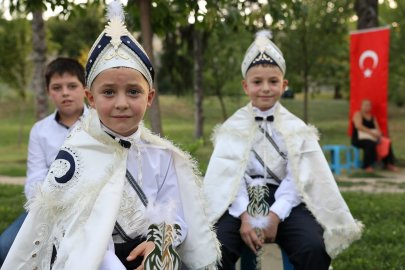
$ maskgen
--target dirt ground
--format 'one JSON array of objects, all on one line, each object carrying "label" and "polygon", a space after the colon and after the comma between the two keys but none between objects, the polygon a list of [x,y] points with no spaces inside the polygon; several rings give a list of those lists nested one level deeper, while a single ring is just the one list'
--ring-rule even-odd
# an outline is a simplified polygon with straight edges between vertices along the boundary
[{"label": "dirt ground", "polygon": [[12,177],[1,175],[0,176],[0,183],[3,184],[9,184],[20,185],[24,185],[26,177]]},{"label": "dirt ground", "polygon": [[[405,193],[405,168],[401,168],[399,172],[377,171],[379,178],[355,178],[344,175],[335,177],[341,191],[367,192],[368,193],[381,193],[385,192],[390,193]],[[7,184],[24,185],[26,177],[12,177],[0,175],[0,183]]]},{"label": "dirt ground", "polygon": [[377,172],[380,177],[378,178],[353,178],[346,176],[337,176],[336,179],[339,186],[340,191],[352,191],[356,192],[379,193],[405,193],[405,169],[401,168],[398,172],[378,171]]}]

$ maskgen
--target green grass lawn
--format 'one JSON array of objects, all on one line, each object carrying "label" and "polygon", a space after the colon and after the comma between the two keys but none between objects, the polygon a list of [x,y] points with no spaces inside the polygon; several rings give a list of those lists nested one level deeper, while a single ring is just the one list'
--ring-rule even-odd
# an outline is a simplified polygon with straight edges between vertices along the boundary
[{"label": "green grass lawn", "polygon": [[365,225],[364,233],[362,238],[354,243],[333,261],[332,264],[334,270],[350,270],[354,269],[359,270],[380,270],[387,269],[398,270],[405,269],[405,209],[404,205],[405,199],[405,194],[390,194],[386,193],[376,194],[372,194],[345,192],[342,194],[350,208],[352,213],[355,218],[362,221]]},{"label": "green grass lawn", "polygon": [[[19,127],[20,111],[17,100],[0,100],[0,174],[15,176],[24,176],[26,169],[26,161],[29,132],[35,121],[33,100],[32,96],[28,105],[24,128],[23,144],[20,148],[17,144]],[[309,122],[319,128],[324,136],[320,139],[320,144],[337,144],[350,145],[350,139],[347,135],[349,104],[347,100],[333,100],[331,95],[324,94],[309,99]],[[167,138],[178,144],[187,146],[193,142],[194,119],[193,112],[193,99],[189,97],[160,96],[161,113],[164,133]],[[214,126],[224,121],[218,99],[214,97],[206,97],[204,103],[205,122],[204,127],[205,144],[197,150],[194,154],[200,162],[201,170],[205,172],[213,148],[209,139]],[[401,139],[405,131],[405,120],[402,109],[390,103],[389,110],[389,128],[394,147],[394,152],[401,164],[405,164],[405,140]],[[298,94],[294,100],[281,100],[282,104],[293,113],[299,117],[303,116],[303,106],[302,95]],[[238,98],[225,98],[226,106],[228,116],[232,115],[236,110],[248,102],[248,97],[242,96]],[[149,126],[148,116],[145,116],[145,124]],[[53,111],[53,107],[49,110]]]},{"label": "green grass lawn", "polygon": [[[396,270],[405,269],[405,208],[403,205],[405,201],[405,194],[372,194],[344,192],[343,195],[355,218],[362,221],[366,226],[362,238],[354,243],[334,260],[332,262],[333,270],[388,270],[394,269]],[[0,185],[0,234],[22,213],[23,209],[22,205],[25,197],[22,194],[23,190],[23,186],[5,185]]]},{"label": "green grass lawn", "polygon": [[1,233],[9,226],[22,214],[24,210],[23,206],[25,199],[23,192],[24,190],[23,186],[14,185],[10,185],[0,184],[0,231]]},{"label": "green grass lawn", "polygon": [[[405,194],[380,194],[342,193],[346,200],[355,218],[363,221],[366,226],[363,238],[355,243],[338,257],[332,264],[334,270],[339,269],[405,269],[405,206]],[[24,126],[23,144],[19,147],[17,143],[20,112],[17,100],[0,101],[0,174],[15,176],[25,176],[26,166],[27,147],[30,129],[35,122],[34,107],[32,97],[29,103]],[[350,141],[347,135],[349,103],[345,100],[334,100],[329,96],[324,96],[309,100],[309,122],[316,125],[325,135],[320,141],[321,145],[325,143],[332,144],[343,144],[349,146]],[[163,127],[166,136],[170,139],[188,149],[193,145],[193,98],[178,98],[174,96],[161,96],[160,99]],[[23,211],[23,186],[0,185],[0,232],[4,231]],[[212,129],[216,124],[224,122],[218,100],[212,96],[204,101],[205,123],[204,129],[205,144],[193,153],[200,162],[202,171],[205,172],[213,147],[209,140]],[[405,120],[401,109],[390,104],[389,113],[390,134],[394,144],[394,152],[401,163],[405,164],[405,140],[400,139],[405,131]],[[303,116],[303,107],[302,96],[298,95],[295,100],[282,100],[282,104],[299,117]],[[229,116],[248,102],[246,97],[239,98],[226,98],[227,112]],[[342,186],[353,185],[349,182],[340,181]],[[352,177],[366,177],[361,173],[356,173]],[[148,117],[145,124],[149,126]]]}]

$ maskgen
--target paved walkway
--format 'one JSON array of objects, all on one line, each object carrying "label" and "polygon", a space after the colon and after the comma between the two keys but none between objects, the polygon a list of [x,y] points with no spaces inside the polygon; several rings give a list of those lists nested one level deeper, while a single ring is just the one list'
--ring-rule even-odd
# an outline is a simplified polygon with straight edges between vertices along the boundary
[{"label": "paved walkway", "polygon": [[0,176],[0,183],[3,184],[9,184],[20,185],[24,185],[26,177],[12,177],[1,175]]},{"label": "paved walkway", "polygon": [[[352,191],[356,192],[379,193],[385,192],[390,193],[405,193],[405,168],[401,168],[400,172],[392,172],[378,171],[377,174],[382,176],[385,178],[350,178],[346,176],[336,176],[340,191]],[[0,175],[0,184],[7,184],[24,185],[26,177],[12,177]]]},{"label": "paved walkway", "polygon": [[344,176],[337,176],[336,179],[338,183],[340,191],[352,191],[356,192],[377,193],[405,193],[405,169],[401,168],[399,172],[377,171],[378,175],[383,176],[383,178],[351,178]]}]

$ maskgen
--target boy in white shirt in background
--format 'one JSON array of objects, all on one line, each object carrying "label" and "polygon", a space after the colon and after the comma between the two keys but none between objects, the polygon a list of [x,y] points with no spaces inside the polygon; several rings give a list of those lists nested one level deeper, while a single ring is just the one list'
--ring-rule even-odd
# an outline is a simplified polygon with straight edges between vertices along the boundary
[{"label": "boy in white shirt in background", "polygon": [[[65,139],[80,121],[79,117],[87,115],[88,110],[84,103],[85,74],[83,66],[75,59],[59,57],[48,64],[45,70],[44,75],[46,83],[46,90],[49,98],[54,104],[56,108],[52,114],[38,122],[32,127],[29,139],[27,163],[27,176],[24,189],[27,200],[33,192],[33,184],[44,181],[49,169]],[[0,238],[0,265],[2,265],[13,242],[19,230],[27,215],[25,211],[17,220],[4,231]]]},{"label": "boy in white shirt in background", "polygon": [[50,99],[54,104],[56,108],[53,114],[36,123],[31,130],[28,149],[27,170],[27,177],[25,185],[25,194],[28,199],[32,191],[33,184],[44,180],[46,175],[60,148],[66,138],[79,122],[81,116],[86,116],[88,112],[87,106],[84,103],[85,94],[84,90],[85,86],[85,76],[83,66],[75,59],[59,57],[51,62],[47,67],[44,74],[47,87],[46,91]]},{"label": "boy in white shirt in background", "polygon": [[248,105],[240,109],[221,126],[216,128],[213,136],[214,150],[204,180],[204,187],[212,202],[213,212],[210,220],[217,223],[217,235],[222,247],[223,260],[220,269],[232,270],[241,253],[245,243],[257,256],[260,263],[260,250],[264,242],[277,242],[286,252],[295,270],[327,270],[332,259],[352,242],[360,237],[362,232],[362,223],[354,220],[340,193],[319,144],[315,128],[307,125],[284,108],[279,102],[280,97],[287,87],[288,81],[284,79],[286,64],[281,51],[270,39],[272,34],[267,31],[261,31],[256,36],[255,40],[246,52],[242,65],[243,84],[244,92],[252,99]]}]

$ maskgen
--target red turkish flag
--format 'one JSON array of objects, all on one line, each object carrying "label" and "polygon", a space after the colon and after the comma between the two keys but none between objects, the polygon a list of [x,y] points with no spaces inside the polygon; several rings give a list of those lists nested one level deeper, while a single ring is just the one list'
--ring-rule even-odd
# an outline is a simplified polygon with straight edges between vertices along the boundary
[{"label": "red turkish flag", "polygon": [[389,51],[389,43],[390,31],[389,27],[381,27],[364,30],[355,31],[350,33],[350,104],[349,137],[352,133],[352,118],[354,113],[360,110],[362,100],[367,99],[371,101],[372,105],[371,114],[376,117],[382,132],[386,136],[388,136],[387,116],[388,94],[388,73]]}]

